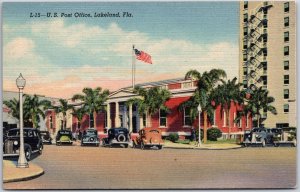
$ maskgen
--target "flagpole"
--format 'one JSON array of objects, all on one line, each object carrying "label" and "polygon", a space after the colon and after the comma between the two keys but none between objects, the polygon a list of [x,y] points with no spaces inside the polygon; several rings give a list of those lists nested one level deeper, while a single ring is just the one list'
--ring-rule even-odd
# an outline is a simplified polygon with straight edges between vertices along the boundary
[{"label": "flagpole", "polygon": [[132,55],[132,86],[133,90],[135,86],[135,55],[134,50],[134,46],[133,44]]}]

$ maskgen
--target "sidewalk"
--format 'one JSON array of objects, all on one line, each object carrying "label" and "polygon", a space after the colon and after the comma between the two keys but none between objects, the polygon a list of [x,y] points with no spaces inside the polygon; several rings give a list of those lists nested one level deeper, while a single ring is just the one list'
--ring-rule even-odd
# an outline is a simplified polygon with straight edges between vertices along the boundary
[{"label": "sidewalk", "polygon": [[18,168],[16,167],[17,161],[3,160],[3,183],[14,182],[19,181],[23,181],[32,179],[41,175],[44,173],[44,170],[40,167],[35,164],[30,162],[28,168]]},{"label": "sidewalk", "polygon": [[169,142],[165,142],[164,148],[184,149],[197,149],[214,150],[219,150],[236,149],[240,148],[243,146],[236,144],[225,143],[215,144],[202,144],[201,147],[199,147],[195,145],[185,144]]}]

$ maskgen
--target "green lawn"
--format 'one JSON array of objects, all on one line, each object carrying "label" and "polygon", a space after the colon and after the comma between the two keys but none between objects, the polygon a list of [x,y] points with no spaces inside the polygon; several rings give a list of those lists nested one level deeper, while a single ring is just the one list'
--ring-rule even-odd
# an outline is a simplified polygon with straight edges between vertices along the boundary
[{"label": "green lawn", "polygon": [[[207,140],[206,144],[227,144],[225,143],[232,144],[236,144],[236,139],[229,139],[231,140],[224,139],[220,139],[216,141],[211,141]],[[194,145],[198,142],[195,141],[185,140],[179,140],[174,143],[187,144]],[[170,142],[172,141],[166,140],[164,141],[166,142]],[[203,144],[203,141],[202,142]]]}]

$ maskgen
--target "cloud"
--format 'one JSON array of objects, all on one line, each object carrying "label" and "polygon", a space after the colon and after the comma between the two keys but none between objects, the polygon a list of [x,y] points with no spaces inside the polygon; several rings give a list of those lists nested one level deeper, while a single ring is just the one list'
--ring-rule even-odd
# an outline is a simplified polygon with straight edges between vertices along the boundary
[{"label": "cloud", "polygon": [[[151,54],[154,65],[146,64],[137,60],[136,63],[136,81],[139,83],[174,78],[183,77],[188,70],[193,69],[203,72],[215,68],[220,68],[226,70],[229,78],[237,76],[238,72],[238,45],[228,42],[220,42],[212,44],[203,44],[200,42],[193,42],[182,39],[175,39],[167,38],[163,39],[153,38],[150,34],[142,33],[138,31],[127,31],[123,29],[115,23],[112,23],[106,27],[88,25],[83,23],[69,24],[61,19],[51,21],[27,23],[21,26],[19,31],[13,26],[5,24],[3,32],[6,36],[4,48],[4,85],[3,83],[4,90],[14,89],[14,81],[20,72],[24,73],[29,83],[27,89],[30,92],[52,96],[69,98],[72,94],[80,92],[85,86],[95,87],[99,86],[113,90],[123,87],[130,86],[131,80],[132,44],[135,44],[136,48]],[[27,37],[21,36],[26,31]]]}]

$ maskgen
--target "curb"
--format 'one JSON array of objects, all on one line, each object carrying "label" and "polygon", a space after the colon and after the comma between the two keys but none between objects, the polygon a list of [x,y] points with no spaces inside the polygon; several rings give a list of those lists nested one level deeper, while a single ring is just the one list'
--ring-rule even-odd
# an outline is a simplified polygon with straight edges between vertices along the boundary
[{"label": "curb", "polygon": [[38,177],[44,174],[44,169],[39,166],[33,163],[30,163],[28,168],[21,168],[21,169],[16,167],[16,162],[14,161],[7,160],[3,160],[3,170],[2,174],[3,174],[2,180],[3,178],[3,183],[7,183],[14,182],[30,180]]},{"label": "curb", "polygon": [[8,183],[12,182],[25,181],[33,179],[38,177],[44,174],[44,170],[39,173],[26,177],[20,178],[6,179],[3,178],[3,183]]}]

